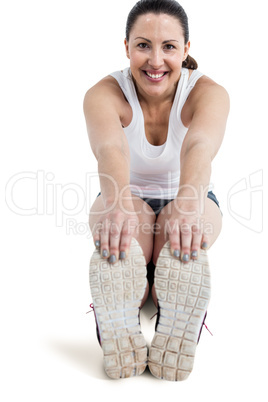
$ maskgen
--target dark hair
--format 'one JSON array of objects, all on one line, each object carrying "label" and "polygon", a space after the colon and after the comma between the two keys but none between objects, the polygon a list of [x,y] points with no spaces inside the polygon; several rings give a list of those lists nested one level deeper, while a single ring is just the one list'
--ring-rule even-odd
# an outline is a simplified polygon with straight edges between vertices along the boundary
[{"label": "dark hair", "polygon": [[[185,45],[189,40],[189,33],[188,18],[183,8],[177,1],[173,0],[139,0],[129,13],[126,26],[126,40],[129,41],[130,32],[139,16],[149,13],[160,14],[166,14],[174,17],[178,19],[182,27],[184,35]],[[188,55],[186,59],[182,64],[182,66],[191,69],[198,69],[198,64],[192,57]]]}]

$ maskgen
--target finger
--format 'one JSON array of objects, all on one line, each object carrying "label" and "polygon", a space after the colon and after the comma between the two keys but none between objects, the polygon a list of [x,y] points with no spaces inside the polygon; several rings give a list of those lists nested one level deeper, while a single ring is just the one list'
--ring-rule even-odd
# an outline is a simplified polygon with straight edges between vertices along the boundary
[{"label": "finger", "polygon": [[190,251],[192,240],[192,233],[190,224],[186,223],[182,223],[180,226],[181,247],[181,261],[185,263],[187,263],[190,259]]},{"label": "finger", "polygon": [[120,244],[120,251],[119,258],[121,259],[125,259],[128,255],[131,243],[132,235],[132,234],[129,229],[128,224],[128,222],[125,222],[122,228]]},{"label": "finger", "polygon": [[121,220],[116,220],[111,223],[109,233],[109,253],[110,251],[109,263],[114,263],[118,260],[119,254],[119,247],[121,230],[122,226],[122,222],[119,221]]},{"label": "finger", "polygon": [[99,222],[95,224],[93,230],[93,241],[95,245],[96,248],[100,248],[100,230],[101,226],[102,226],[100,222]]},{"label": "finger", "polygon": [[209,247],[209,240],[207,235],[205,234],[203,234],[201,242],[201,247],[203,250],[207,250]]},{"label": "finger", "polygon": [[125,259],[128,255],[131,243],[131,240],[136,230],[138,224],[138,220],[136,218],[132,218],[125,221],[122,228],[121,235],[119,250],[120,250],[119,257],[121,259]]},{"label": "finger", "polygon": [[195,260],[198,258],[201,242],[202,238],[202,234],[200,228],[199,229],[198,225],[193,225],[192,228],[192,238],[191,253],[191,257],[194,261]]},{"label": "finger", "polygon": [[170,248],[171,254],[175,257],[179,257],[180,255],[180,237],[179,224],[178,220],[170,220],[166,226],[166,230],[170,243]]},{"label": "finger", "polygon": [[101,250],[100,250],[102,258],[108,258],[109,254],[109,232],[110,222],[107,217],[101,224],[101,227],[99,232],[100,234],[100,238]]}]

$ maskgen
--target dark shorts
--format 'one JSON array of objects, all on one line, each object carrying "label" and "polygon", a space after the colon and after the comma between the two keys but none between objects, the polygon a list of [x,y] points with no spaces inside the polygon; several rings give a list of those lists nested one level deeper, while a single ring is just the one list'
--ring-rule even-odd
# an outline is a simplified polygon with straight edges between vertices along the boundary
[{"label": "dark shorts", "polygon": [[[156,199],[142,198],[153,210],[155,212],[156,216],[158,216],[162,209],[164,207],[170,202],[174,199]],[[211,191],[209,191],[207,195],[208,198],[215,202],[218,207],[219,207],[219,202],[216,197],[214,193]]]},{"label": "dark shorts", "polygon": [[[157,217],[161,211],[169,202],[173,201],[173,199],[157,199],[143,198],[141,197],[153,210],[155,213]],[[207,195],[208,198],[215,202],[218,207],[220,208],[218,199],[216,198],[215,194],[211,191],[209,191]],[[99,194],[98,193],[97,198],[101,193],[100,191]]]}]

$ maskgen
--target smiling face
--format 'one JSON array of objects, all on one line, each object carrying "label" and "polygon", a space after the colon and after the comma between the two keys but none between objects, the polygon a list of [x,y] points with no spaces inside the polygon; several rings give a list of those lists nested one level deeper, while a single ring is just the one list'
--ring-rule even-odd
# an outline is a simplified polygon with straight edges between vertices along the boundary
[{"label": "smiling face", "polygon": [[129,36],[129,42],[125,41],[126,52],[127,56],[130,60],[130,68],[139,94],[145,98],[158,97],[159,99],[173,97],[181,73],[182,63],[186,58],[188,54],[190,43],[185,44],[183,31],[180,23],[177,18],[164,14],[156,14],[151,13],[139,16],[132,29]]}]

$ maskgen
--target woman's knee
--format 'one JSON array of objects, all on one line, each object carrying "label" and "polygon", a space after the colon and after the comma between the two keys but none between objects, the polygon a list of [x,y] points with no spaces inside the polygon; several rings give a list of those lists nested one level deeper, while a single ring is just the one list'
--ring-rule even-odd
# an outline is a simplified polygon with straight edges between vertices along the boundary
[{"label": "woman's knee", "polygon": [[204,226],[204,230],[207,235],[208,239],[208,249],[211,247],[218,237],[221,231],[222,225],[222,214],[218,205],[212,200],[208,198],[207,198],[205,206],[204,216],[203,220]]},{"label": "woman's knee", "polygon": [[[143,200],[133,194],[132,199],[134,210],[138,218],[138,223],[133,233],[133,237],[137,240],[142,248],[147,264],[149,263],[152,257],[153,245],[154,230],[155,218],[155,214],[151,207]],[[102,216],[108,212],[104,205],[102,195],[99,195],[92,205],[89,216],[89,224],[92,234],[96,226],[100,221]]]},{"label": "woman's knee", "polygon": [[[209,249],[216,240],[220,233],[222,225],[222,215],[220,210],[218,206],[215,202],[208,198],[207,197],[205,204],[204,214],[199,218],[199,223],[201,230],[206,236],[208,240],[208,245],[207,249]],[[160,252],[164,245],[168,240],[167,227],[168,229],[168,221],[170,217],[170,212],[172,209],[172,201],[163,208],[158,216],[155,226],[155,236],[153,256],[152,260],[155,265]]]},{"label": "woman's knee", "polygon": [[154,231],[155,219],[155,214],[152,209],[145,201],[138,197],[133,196],[133,204],[139,220],[138,226],[134,234],[134,236],[139,243],[143,250],[144,255],[146,260],[146,265],[151,261],[153,250]]}]

